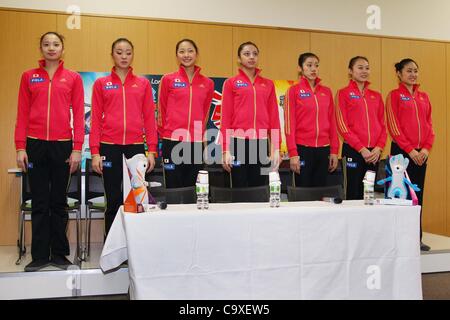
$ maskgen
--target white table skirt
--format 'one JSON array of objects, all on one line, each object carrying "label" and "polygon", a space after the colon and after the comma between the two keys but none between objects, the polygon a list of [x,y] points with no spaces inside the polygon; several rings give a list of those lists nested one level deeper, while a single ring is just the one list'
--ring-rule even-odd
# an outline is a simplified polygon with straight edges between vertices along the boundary
[{"label": "white table skirt", "polygon": [[271,208],[265,203],[210,204],[210,210],[200,211],[193,205],[169,205],[166,211],[156,210],[152,213],[132,214],[119,210],[106,241],[99,264],[103,271],[111,270],[128,259],[131,297],[135,299],[361,299],[422,299],[419,238],[419,225],[420,207],[382,206],[364,206],[361,201],[345,201],[339,205],[321,202],[282,203],[280,208]]}]

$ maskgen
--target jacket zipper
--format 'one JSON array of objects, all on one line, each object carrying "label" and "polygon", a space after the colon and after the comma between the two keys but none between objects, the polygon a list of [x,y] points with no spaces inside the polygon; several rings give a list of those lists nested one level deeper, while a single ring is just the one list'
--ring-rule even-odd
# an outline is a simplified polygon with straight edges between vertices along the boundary
[{"label": "jacket zipper", "polygon": [[51,99],[51,95],[52,81],[53,80],[49,79],[48,97],[48,102],[47,119],[47,135],[46,140],[49,140],[49,135],[50,113]]},{"label": "jacket zipper", "polygon": [[315,145],[317,148],[318,144],[319,128],[319,106],[316,94],[314,92],[314,96],[316,104],[316,141]]},{"label": "jacket zipper", "polygon": [[125,88],[125,83],[122,83],[123,100],[123,104],[124,120],[124,124],[123,141],[123,145],[125,145],[126,137],[126,98],[125,93],[126,95]]},{"label": "jacket zipper", "polygon": [[370,122],[368,112],[368,107],[367,102],[365,96],[363,96],[364,104],[365,102],[366,116],[368,128],[368,147],[370,147],[371,138],[370,131]]},{"label": "jacket zipper", "polygon": [[416,115],[418,126],[418,132],[419,138],[417,148],[420,148],[421,138],[421,127],[419,118],[418,109],[417,103],[415,97],[413,97],[413,99],[416,111]]},{"label": "jacket zipper", "polygon": [[256,92],[255,83],[253,83],[254,102],[254,134],[253,132],[255,140],[257,138],[256,131],[256,110],[257,112],[256,107]]}]

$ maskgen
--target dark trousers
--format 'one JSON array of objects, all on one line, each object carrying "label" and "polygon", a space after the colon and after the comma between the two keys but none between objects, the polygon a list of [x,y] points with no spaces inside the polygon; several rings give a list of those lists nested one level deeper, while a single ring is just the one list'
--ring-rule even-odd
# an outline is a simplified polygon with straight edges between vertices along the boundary
[{"label": "dark trousers", "polygon": [[32,242],[31,251],[33,260],[42,259],[48,259],[52,255],[70,255],[70,249],[66,233],[68,218],[68,214],[66,210],[67,202],[67,191],[70,174],[70,169],[67,160],[69,159],[72,149],[72,141],[47,141],[35,139],[27,139],[27,145],[26,149],[29,163],[28,170],[30,188],[32,195]]},{"label": "dark trousers", "polygon": [[[425,182],[426,171],[427,167],[427,163],[426,162],[421,166],[416,165],[406,152],[401,149],[396,143],[392,142],[391,145],[391,150],[390,154],[393,155],[401,154],[405,157],[409,159],[409,163],[407,168],[407,172],[410,179],[412,183],[417,185],[421,191],[416,192],[419,203],[422,207]],[[420,237],[422,240],[422,209],[421,207],[420,216]],[[415,150],[420,151],[420,148]]]},{"label": "dark trousers", "polygon": [[128,159],[137,154],[145,154],[144,144],[121,145],[109,144],[105,144],[101,143],[100,148],[100,154],[103,158],[103,180],[106,200],[105,223],[105,237],[106,237],[115,218],[116,214],[123,202],[123,154]]},{"label": "dark trousers", "polygon": [[243,187],[250,187],[268,185],[268,174],[270,165],[269,156],[269,144],[267,139],[244,139],[232,138],[230,145],[232,149],[230,150],[231,154],[235,156],[231,172],[231,186],[236,188]]},{"label": "dark trousers", "polygon": [[[342,149],[342,161],[344,177],[344,183],[346,190],[346,200],[358,200],[363,199],[363,181],[365,174],[367,170],[371,170],[377,173],[378,169],[379,161],[375,165],[366,163],[364,159],[360,153],[352,148],[348,144],[344,143]],[[370,151],[374,148],[368,148]]]},{"label": "dark trousers", "polygon": [[300,187],[319,187],[326,186],[327,179],[328,173],[329,162],[330,148],[329,146],[323,147],[308,147],[300,145],[297,145],[297,150],[300,157],[300,174],[294,173],[295,182],[295,186]]},{"label": "dark trousers", "polygon": [[163,139],[162,143],[162,150],[163,166],[166,188],[177,188],[195,186],[198,173],[198,171],[203,169],[203,142],[182,142]]}]

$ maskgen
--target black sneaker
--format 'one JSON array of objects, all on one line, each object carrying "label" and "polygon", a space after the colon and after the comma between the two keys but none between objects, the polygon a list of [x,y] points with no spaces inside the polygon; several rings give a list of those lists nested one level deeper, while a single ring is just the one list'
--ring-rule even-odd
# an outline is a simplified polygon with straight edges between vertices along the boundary
[{"label": "black sneaker", "polygon": [[430,246],[427,245],[422,242],[421,241],[420,246],[421,251],[430,251],[431,247],[430,249]]},{"label": "black sneaker", "polygon": [[50,266],[50,263],[48,259],[36,259],[29,263],[24,269],[25,272],[34,272],[46,267]]},{"label": "black sneaker", "polygon": [[73,263],[68,260],[65,256],[61,255],[53,255],[51,261],[50,259],[50,264],[54,266],[55,267],[65,270],[67,270]]}]

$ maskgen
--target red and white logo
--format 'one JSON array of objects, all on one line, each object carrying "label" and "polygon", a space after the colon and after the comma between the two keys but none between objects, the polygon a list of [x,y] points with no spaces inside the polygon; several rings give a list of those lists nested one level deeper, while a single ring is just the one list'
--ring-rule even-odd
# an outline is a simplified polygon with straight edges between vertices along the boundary
[{"label": "red and white logo", "polygon": [[108,86],[112,86],[112,82],[107,82],[106,85]]},{"label": "red and white logo", "polygon": [[181,80],[177,78],[173,81],[177,83],[181,82]]},{"label": "red and white logo", "polygon": [[39,74],[33,74],[32,77],[34,78],[38,78],[39,76]]}]

